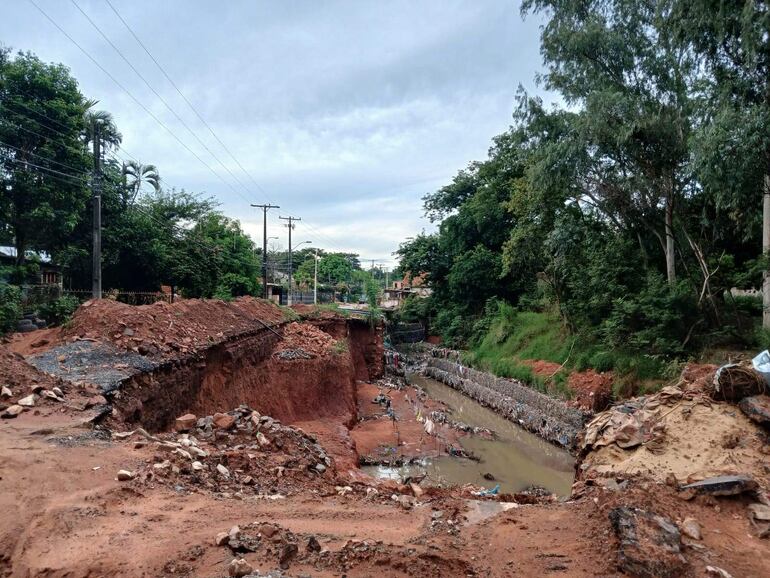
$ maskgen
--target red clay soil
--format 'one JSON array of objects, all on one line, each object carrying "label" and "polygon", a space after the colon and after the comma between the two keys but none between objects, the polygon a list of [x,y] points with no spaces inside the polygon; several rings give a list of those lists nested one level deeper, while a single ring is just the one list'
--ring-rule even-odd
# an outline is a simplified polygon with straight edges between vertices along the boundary
[{"label": "red clay soil", "polygon": [[[569,374],[567,385],[573,395],[571,403],[582,409],[595,412],[604,410],[612,400],[612,385],[614,377],[613,372],[599,373],[592,369],[580,372],[573,372]],[[563,369],[562,365],[554,362],[539,360],[525,360],[522,362],[530,367],[536,376],[546,378],[551,378]]]},{"label": "red clay soil", "polygon": [[574,395],[570,403],[582,409],[595,412],[602,411],[608,407],[612,399],[612,386],[614,377],[613,372],[599,373],[592,369],[581,372],[570,373],[567,384],[569,389]]},{"label": "red clay soil", "polygon": [[557,363],[541,360],[523,360],[522,362],[530,367],[535,375],[539,377],[549,378],[552,377],[562,369],[562,365]]},{"label": "red clay soil", "polygon": [[312,355],[324,355],[329,353],[337,341],[331,336],[313,325],[304,323],[292,322],[283,328],[282,333],[282,338],[279,342],[274,350],[274,355],[284,351],[295,351],[299,350]]},{"label": "red clay soil", "polygon": [[[182,577],[221,578],[235,556],[227,546],[215,546],[215,536],[238,525],[243,536],[262,536],[256,551],[237,554],[264,573],[277,569],[287,535],[298,545],[297,553],[288,557],[287,575],[346,576],[351,578],[412,576],[447,577],[483,576],[498,577],[559,575],[573,577],[618,576],[618,546],[609,521],[609,511],[618,506],[640,507],[678,521],[691,516],[702,525],[702,541],[684,539],[683,553],[689,562],[682,576],[706,576],[705,565],[719,566],[736,577],[769,575],[770,542],[756,538],[742,499],[700,497],[684,502],[670,487],[632,479],[630,489],[615,492],[596,485],[585,487],[583,496],[568,503],[522,505],[486,518],[463,499],[427,494],[418,499],[403,495],[398,501],[389,500],[389,485],[359,483],[326,496],[309,492],[276,500],[243,500],[115,480],[118,469],[137,470],[154,458],[148,446],[135,448],[133,442],[108,443],[78,438],[88,432],[54,417],[44,418],[30,414],[3,424],[0,439],[0,511],[0,573],[5,576],[79,577]],[[306,544],[313,535],[327,552],[307,550]],[[277,537],[267,533],[267,525],[276,527]]]},{"label": "red clay soil", "polygon": [[88,338],[112,341],[118,347],[157,357],[176,356],[196,351],[222,341],[227,337],[263,328],[261,322],[272,326],[285,320],[279,307],[270,302],[250,297],[242,297],[231,301],[188,299],[173,303],[159,302],[150,305],[134,306],[106,299],[86,302],[77,310],[70,323],[60,333],[61,339]]}]

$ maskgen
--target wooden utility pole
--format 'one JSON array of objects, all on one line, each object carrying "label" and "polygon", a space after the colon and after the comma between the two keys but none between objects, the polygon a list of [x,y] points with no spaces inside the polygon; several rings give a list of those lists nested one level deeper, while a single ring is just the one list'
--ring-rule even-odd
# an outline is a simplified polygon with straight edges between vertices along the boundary
[{"label": "wooden utility pole", "polygon": [[292,296],[293,274],[292,251],[292,230],[295,226],[293,221],[300,221],[302,218],[289,216],[287,217],[279,216],[279,219],[289,221],[286,225],[288,228],[288,264],[289,286],[287,303],[288,307],[292,305]]},{"label": "wooden utility pole", "polygon": [[101,299],[102,295],[101,247],[101,202],[100,179],[101,163],[100,128],[98,120],[93,120],[92,131],[93,129],[93,147],[94,169],[92,184],[93,215],[92,224],[92,299]]},{"label": "wooden utility pole", "polygon": [[317,289],[318,267],[318,249],[316,249],[314,255],[314,305],[318,304],[317,303]]},{"label": "wooden utility pole", "polygon": [[267,211],[271,208],[280,208],[280,206],[268,204],[252,204],[251,207],[261,208],[263,211],[263,245],[262,268],[263,292],[263,297],[268,300],[267,271]]}]

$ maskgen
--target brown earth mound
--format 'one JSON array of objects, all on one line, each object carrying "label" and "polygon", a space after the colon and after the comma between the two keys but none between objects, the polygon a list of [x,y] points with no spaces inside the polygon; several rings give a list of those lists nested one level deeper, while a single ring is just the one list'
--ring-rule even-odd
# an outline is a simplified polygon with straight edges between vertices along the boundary
[{"label": "brown earth mound", "polygon": [[573,394],[572,403],[578,407],[591,411],[601,411],[608,407],[612,398],[612,385],[614,376],[611,372],[603,373],[599,373],[592,369],[584,371],[570,374],[568,381],[568,388]]},{"label": "brown earth mound", "polygon": [[332,336],[313,325],[304,323],[292,322],[282,329],[282,339],[277,345],[273,354],[282,357],[281,352],[295,352],[300,356],[304,353],[313,356],[321,356],[329,352],[336,342]]},{"label": "brown earth mound", "polygon": [[181,300],[172,304],[165,302],[157,302],[151,305],[133,306],[110,300],[87,301],[77,310],[68,327],[62,330],[61,335],[64,339],[80,338],[109,340],[119,347],[146,355],[163,357],[192,352],[221,341],[229,336],[280,323],[285,319],[280,307],[269,302],[251,297],[242,297],[230,302],[197,299]]}]

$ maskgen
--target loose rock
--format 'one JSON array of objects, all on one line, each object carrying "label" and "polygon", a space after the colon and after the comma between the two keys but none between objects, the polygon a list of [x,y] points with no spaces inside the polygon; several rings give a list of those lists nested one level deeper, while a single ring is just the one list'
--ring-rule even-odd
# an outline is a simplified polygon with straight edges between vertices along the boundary
[{"label": "loose rock", "polygon": [[254,569],[252,565],[248,563],[245,559],[241,558],[237,558],[232,560],[230,564],[228,569],[228,573],[230,577],[241,578],[250,574],[253,573]]},{"label": "loose rock", "polygon": [[23,407],[17,404],[16,405],[12,405],[4,410],[1,417],[8,419],[16,418],[19,415],[24,411]]},{"label": "loose rock", "polygon": [[719,476],[692,483],[681,487],[682,490],[693,490],[698,493],[709,494],[715,496],[722,496],[737,495],[741,493],[755,490],[757,487],[757,482],[750,477],[746,476],[735,475],[733,476]]},{"label": "loose rock", "polygon": [[1,390],[0,391],[0,397],[1,397],[6,399],[12,397],[12,391],[7,386],[3,386]]},{"label": "loose rock", "polygon": [[30,395],[18,400],[17,404],[24,407],[35,407],[36,395],[31,393]]},{"label": "loose rock", "polygon": [[695,540],[701,540],[702,536],[700,524],[693,518],[689,517],[684,520],[680,526],[680,529],[683,534]]},{"label": "loose rock", "polygon": [[188,413],[184,415],[177,417],[175,421],[175,430],[181,432],[188,431],[196,426],[197,421],[197,417],[193,414]]},{"label": "loose rock", "polygon": [[134,472],[133,472],[126,470],[119,470],[117,474],[117,477],[118,481],[127,481],[132,480],[135,476]]},{"label": "loose rock", "polygon": [[213,417],[213,423],[216,428],[225,430],[229,430],[235,425],[236,421],[235,417],[231,415],[227,414],[219,413],[215,413]]},{"label": "loose rock", "polygon": [[224,546],[228,544],[229,542],[229,534],[225,532],[222,532],[218,533],[215,539],[215,545],[218,546]]},{"label": "loose rock", "polygon": [[621,507],[612,509],[609,516],[614,531],[620,543],[618,553],[618,565],[622,571],[630,575],[642,578],[672,578],[683,575],[687,562],[680,550],[680,532],[671,520],[639,509]]}]

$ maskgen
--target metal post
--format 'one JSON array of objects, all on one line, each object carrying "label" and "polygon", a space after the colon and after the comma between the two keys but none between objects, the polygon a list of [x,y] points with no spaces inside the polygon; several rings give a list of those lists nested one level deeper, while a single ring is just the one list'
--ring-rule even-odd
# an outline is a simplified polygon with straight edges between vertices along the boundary
[{"label": "metal post", "polygon": [[318,249],[316,249],[314,257],[315,261],[314,266],[315,264],[314,271],[314,305],[317,305],[317,287],[318,265]]},{"label": "metal post", "polygon": [[289,232],[288,241],[289,239],[289,251],[288,255],[289,261],[288,266],[289,264],[289,293],[287,303],[288,307],[292,305],[292,287],[293,283],[292,242],[291,243],[292,235],[292,230],[294,227],[294,221],[298,221],[302,218],[292,216],[286,217],[279,216],[279,219],[288,221],[287,225]]},{"label": "metal post", "polygon": [[94,168],[92,183],[93,216],[92,223],[92,299],[101,299],[102,295],[101,248],[101,205],[100,182],[100,165],[101,155],[99,121],[93,120],[93,146]]}]

